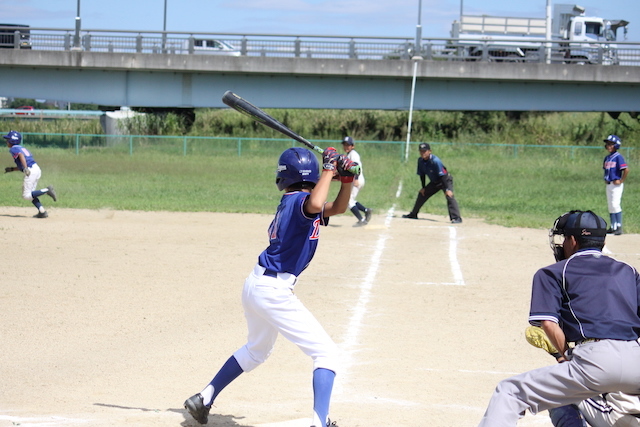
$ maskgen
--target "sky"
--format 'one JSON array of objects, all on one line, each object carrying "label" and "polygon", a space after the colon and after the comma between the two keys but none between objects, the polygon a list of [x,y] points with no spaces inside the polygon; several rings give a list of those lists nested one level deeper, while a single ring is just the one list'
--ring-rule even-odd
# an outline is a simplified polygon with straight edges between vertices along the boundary
[{"label": "sky", "polygon": [[[198,32],[297,35],[319,35],[397,37],[415,37],[417,24],[421,24],[423,37],[448,37],[452,21],[459,18],[461,8],[465,14],[535,17],[545,18],[546,0],[268,0],[0,0],[3,23],[26,24],[31,26],[61,29],[75,29],[75,20],[79,3],[82,29],[134,30],[143,31],[162,31],[166,22],[166,31],[191,31]],[[581,0],[577,4],[586,8],[586,15],[629,20],[628,41],[640,42],[640,0]],[[420,18],[418,11],[421,5],[422,12]]]}]

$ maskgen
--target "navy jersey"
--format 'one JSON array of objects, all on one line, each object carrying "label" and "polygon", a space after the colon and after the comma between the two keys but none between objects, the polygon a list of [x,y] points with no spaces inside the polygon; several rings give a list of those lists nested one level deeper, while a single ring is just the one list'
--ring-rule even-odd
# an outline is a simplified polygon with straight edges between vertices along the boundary
[{"label": "navy jersey", "polygon": [[29,150],[25,148],[20,145],[14,145],[10,147],[10,152],[18,168],[22,171],[22,164],[19,159],[19,153],[22,153],[24,155],[26,163],[28,168],[32,167],[36,163],[32,155]]},{"label": "navy jersey", "polygon": [[447,171],[441,160],[433,154],[431,154],[429,160],[424,160],[422,157],[418,158],[417,173],[419,175],[428,177],[430,181],[437,181],[443,176],[447,174]]},{"label": "navy jersey", "polygon": [[621,172],[622,170],[628,168],[624,158],[619,152],[616,151],[606,156],[603,163],[604,175],[604,180],[608,182],[618,180],[622,178]]},{"label": "navy jersey", "polygon": [[320,225],[327,225],[329,218],[322,219],[321,213],[310,217],[305,214],[303,208],[305,200],[309,197],[309,193],[298,191],[284,194],[278,207],[274,218],[268,230],[270,245],[259,255],[259,264],[268,269],[281,273],[289,273],[297,276],[307,267],[314,255],[318,244]]},{"label": "navy jersey", "polygon": [[640,319],[639,315],[640,297],[640,279],[636,270],[628,264],[613,259],[604,255],[598,250],[591,248],[578,251],[567,259],[538,270],[534,277],[529,322],[538,327],[544,319],[558,322],[565,334],[567,341],[573,342],[588,338],[623,340],[636,340],[640,335]]}]

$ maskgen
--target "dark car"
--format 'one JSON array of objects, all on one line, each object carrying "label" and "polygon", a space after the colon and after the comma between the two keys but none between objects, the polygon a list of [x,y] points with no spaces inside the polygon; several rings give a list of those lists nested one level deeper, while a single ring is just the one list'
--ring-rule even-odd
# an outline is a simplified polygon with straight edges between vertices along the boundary
[{"label": "dark car", "polygon": [[[20,49],[31,49],[30,30],[28,25],[14,24],[0,24],[0,48],[11,49],[19,48]],[[16,41],[16,31],[19,31],[19,37]]]}]

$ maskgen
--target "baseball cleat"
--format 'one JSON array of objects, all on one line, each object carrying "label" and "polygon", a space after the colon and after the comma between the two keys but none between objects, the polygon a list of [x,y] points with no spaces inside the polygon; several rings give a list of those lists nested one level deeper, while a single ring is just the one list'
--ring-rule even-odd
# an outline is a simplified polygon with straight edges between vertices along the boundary
[{"label": "baseball cleat", "polygon": [[370,220],[372,215],[372,209],[368,208],[365,211],[365,220],[367,224]]},{"label": "baseball cleat", "polygon": [[451,223],[455,224],[460,223],[462,223],[462,219],[460,218],[455,219],[451,220]]},{"label": "baseball cleat", "polygon": [[616,235],[621,235],[623,234],[622,227],[618,227],[614,232],[613,234]]},{"label": "baseball cleat", "polygon": [[357,222],[352,226],[357,227],[361,227],[366,225],[367,224],[366,220],[361,220]]},{"label": "baseball cleat", "polygon": [[202,394],[198,393],[199,394],[194,395],[189,398],[184,402],[184,406],[190,414],[198,423],[203,424],[207,424],[210,406],[204,406]]},{"label": "baseball cleat", "polygon": [[402,215],[402,218],[417,219],[418,219],[417,215],[409,213],[409,214]]},{"label": "baseball cleat", "polygon": [[46,218],[48,217],[48,213],[45,211],[43,212],[39,212],[38,214],[34,215],[34,218]]},{"label": "baseball cleat", "polygon": [[54,186],[48,186],[47,189],[48,190],[47,193],[53,200],[55,203],[57,200],[57,198],[55,190],[53,187]]}]

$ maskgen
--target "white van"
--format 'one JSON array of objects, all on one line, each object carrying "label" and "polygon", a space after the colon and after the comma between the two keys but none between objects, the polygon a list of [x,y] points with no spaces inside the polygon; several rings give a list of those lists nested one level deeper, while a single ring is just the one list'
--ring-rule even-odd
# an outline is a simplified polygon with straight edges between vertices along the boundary
[{"label": "white van", "polygon": [[[210,39],[203,39],[196,38],[185,40],[183,48],[184,53],[221,55],[234,56],[240,56],[240,50],[227,43],[220,40]],[[191,41],[194,44],[191,46]]]}]

